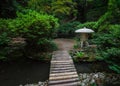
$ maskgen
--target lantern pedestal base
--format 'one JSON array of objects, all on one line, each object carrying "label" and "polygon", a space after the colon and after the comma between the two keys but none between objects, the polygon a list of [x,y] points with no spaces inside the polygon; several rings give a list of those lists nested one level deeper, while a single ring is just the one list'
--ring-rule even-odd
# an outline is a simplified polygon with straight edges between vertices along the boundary
[{"label": "lantern pedestal base", "polygon": [[81,41],[80,44],[81,49],[85,47],[88,47],[89,45],[90,44],[86,41]]}]

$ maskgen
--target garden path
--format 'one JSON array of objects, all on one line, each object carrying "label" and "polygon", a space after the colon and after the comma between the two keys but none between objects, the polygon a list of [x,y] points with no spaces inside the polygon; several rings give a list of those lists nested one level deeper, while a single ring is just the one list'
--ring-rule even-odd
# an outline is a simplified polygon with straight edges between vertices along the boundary
[{"label": "garden path", "polygon": [[72,49],[75,43],[76,42],[72,39],[68,39],[60,38],[59,39],[55,39],[54,41],[58,46],[59,51],[60,50],[64,50],[68,51]]},{"label": "garden path", "polygon": [[73,61],[70,56],[68,52],[68,50],[72,49],[73,45],[74,45],[74,41],[69,39],[55,39],[56,44],[57,44],[59,49],[58,51],[54,51],[53,53],[53,57],[52,57],[50,70],[49,81],[48,85],[51,86],[78,86],[80,84],[79,81],[78,75],[76,71],[75,67],[73,63]]}]

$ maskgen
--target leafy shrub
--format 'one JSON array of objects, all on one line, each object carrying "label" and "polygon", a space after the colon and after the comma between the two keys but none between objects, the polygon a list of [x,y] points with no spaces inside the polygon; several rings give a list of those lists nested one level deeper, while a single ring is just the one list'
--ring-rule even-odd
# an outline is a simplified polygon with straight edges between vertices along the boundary
[{"label": "leafy shrub", "polygon": [[113,34],[118,40],[120,37],[120,25],[114,24],[116,25],[110,25],[110,28],[109,29],[111,34]]},{"label": "leafy shrub", "polygon": [[[52,48],[56,48],[56,47],[52,41],[50,40],[52,39],[54,34],[56,30],[55,28],[58,26],[58,22],[57,22],[58,20],[54,17],[50,15],[44,14],[40,14],[35,11],[29,10],[28,9],[25,13],[21,13],[17,12],[17,18],[9,20],[5,19],[7,20],[1,19],[0,24],[0,32],[2,35],[0,37],[1,44],[0,45],[7,44],[8,44],[8,38],[18,37],[22,37],[26,39],[26,46],[22,46],[24,47],[24,49],[18,48],[20,49],[15,50],[17,49],[11,49],[16,47],[13,47],[9,46],[10,48],[9,53],[4,54],[4,56],[1,53],[2,57],[4,57],[5,57],[9,55],[10,58],[14,59],[14,58],[23,56],[23,52],[24,53],[26,57],[26,55],[30,55],[31,52],[35,52],[33,53],[34,55],[36,51],[37,52],[42,51],[40,52],[45,51],[45,52],[55,50]],[[0,51],[3,53],[3,50]],[[29,52],[24,52],[24,51],[28,51]],[[6,47],[5,45],[4,49]],[[16,46],[19,47],[21,46]],[[14,52],[15,51],[17,52]],[[19,52],[20,51],[22,52]],[[13,53],[15,54],[12,54]],[[18,55],[20,56],[17,56]]]},{"label": "leafy shrub", "polygon": [[[57,45],[51,40],[45,39],[41,38],[43,39],[39,39],[37,43],[37,44],[42,46],[39,47],[39,50],[43,52],[48,51],[52,51],[57,49]],[[47,46],[46,47],[46,45],[47,45]]]},{"label": "leafy shrub", "polygon": [[112,34],[102,33],[97,33],[93,35],[93,39],[91,40],[92,44],[96,44],[100,47],[99,48],[103,49],[110,48],[112,46],[116,46],[113,41],[113,37],[114,38]]},{"label": "leafy shrub", "polygon": [[65,38],[63,37],[68,38],[76,36],[75,35],[75,30],[77,29],[77,25],[81,24],[80,23],[76,21],[74,22],[70,22],[62,25],[58,28],[57,33],[57,37],[62,37]]},{"label": "leafy shrub", "polygon": [[101,52],[101,56],[105,59],[103,60],[106,60],[106,62],[112,61],[113,62],[119,63],[120,57],[119,58],[120,52],[120,48],[109,48],[111,49],[106,49],[106,50]]},{"label": "leafy shrub", "polygon": [[75,7],[76,7],[76,3],[74,1],[70,0],[66,0],[62,1],[63,0],[55,0],[57,1],[53,1],[51,5],[53,14],[58,17],[58,18],[63,19],[63,20],[68,18],[69,20],[71,17],[75,17],[77,15],[77,11]]},{"label": "leafy shrub", "polygon": [[3,61],[7,60],[7,56],[9,52],[10,48],[8,47],[2,47],[4,48],[0,48],[0,60]]},{"label": "leafy shrub", "polygon": [[10,39],[7,34],[7,32],[3,32],[0,36],[0,47],[2,47],[7,46],[10,41]]},{"label": "leafy shrub", "polygon": [[[19,13],[19,12],[17,13],[18,17],[10,22],[9,25],[10,30],[12,31],[14,36],[20,36],[26,38],[27,46],[32,47],[34,47],[39,50],[38,48],[41,47],[43,48],[40,50],[45,50],[45,48],[40,45],[40,40],[44,42],[45,42],[46,45],[46,40],[48,40],[52,38],[53,38],[54,34],[56,30],[55,28],[58,26],[58,22],[57,22],[58,20],[54,17],[50,15],[44,14],[40,14],[35,11],[30,10],[25,13]],[[40,39],[43,38],[42,40]]]},{"label": "leafy shrub", "polygon": [[108,7],[104,6],[100,6],[102,7],[92,8],[94,9],[89,9],[89,10],[86,15],[86,20],[89,21],[97,21],[101,15],[103,15],[106,11],[107,9],[106,8]]},{"label": "leafy shrub", "polygon": [[10,21],[11,20],[0,19],[0,60],[5,60],[7,56],[8,51],[9,53],[10,48],[8,46],[10,42],[10,35],[9,37],[10,31],[8,29],[8,24]]},{"label": "leafy shrub", "polygon": [[80,51],[73,50],[70,52],[70,56],[71,55],[74,62],[78,62],[82,60],[83,58],[84,60],[84,57],[85,53]]},{"label": "leafy shrub", "polygon": [[[22,37],[27,36],[31,34],[31,38],[33,34],[30,33],[34,33],[36,32],[37,35],[41,35],[45,36],[49,34],[51,35],[53,33],[51,32],[55,30],[54,28],[58,26],[57,19],[50,15],[44,14],[40,14],[35,11],[30,10],[28,11],[27,12],[23,14],[24,13],[19,13],[19,12],[17,13],[18,17],[17,18],[12,20],[9,24],[9,27],[12,32],[16,34],[14,35],[24,36]],[[25,33],[29,33],[30,34],[27,34]]]},{"label": "leafy shrub", "polygon": [[120,66],[116,65],[117,64],[113,64],[109,66],[110,69],[115,71],[120,74]]},{"label": "leafy shrub", "polygon": [[36,46],[36,50],[37,49],[41,51],[48,51],[52,50],[53,46],[55,47],[53,43],[53,42],[50,41],[51,37],[52,39],[56,30],[55,28],[58,24],[57,21],[58,20],[53,17],[54,16],[43,15],[39,15],[35,17],[39,17],[35,19],[37,20],[34,20],[28,28],[28,31],[25,35],[26,39],[27,37],[28,46],[32,47]]},{"label": "leafy shrub", "polygon": [[91,29],[96,30],[93,26],[97,23],[95,22],[85,22],[87,23],[80,24],[76,27],[79,28],[81,28],[86,27]]},{"label": "leafy shrub", "polygon": [[106,32],[108,33],[102,33],[104,32],[100,33],[97,33],[93,35],[93,40],[92,38],[91,42],[98,45],[98,50],[97,54],[99,58],[97,58],[105,61],[109,64],[109,68],[117,72],[118,72],[119,69],[117,69],[119,68],[113,65],[118,65],[119,67],[120,63],[119,65],[120,56],[119,58],[120,54],[120,39],[119,41],[120,35],[120,31],[119,27],[120,27],[119,25],[110,25],[109,31]]},{"label": "leafy shrub", "polygon": [[75,53],[75,56],[78,58],[83,58],[84,57],[84,53],[82,52],[79,52]]},{"label": "leafy shrub", "polygon": [[117,52],[120,47],[119,48],[120,45],[118,41],[118,38],[113,35],[114,34],[106,33],[96,33],[98,34],[94,34],[93,39],[91,41],[92,43],[97,45],[100,53],[102,50],[103,55],[101,56],[107,57],[111,56],[114,57],[112,55],[114,54],[115,56],[115,54],[119,56],[116,52]]}]

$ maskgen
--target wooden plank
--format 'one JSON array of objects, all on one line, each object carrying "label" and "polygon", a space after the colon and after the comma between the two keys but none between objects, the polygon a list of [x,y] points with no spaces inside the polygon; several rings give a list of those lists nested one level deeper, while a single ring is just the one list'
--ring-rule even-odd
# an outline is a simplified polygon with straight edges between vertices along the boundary
[{"label": "wooden plank", "polygon": [[53,84],[59,84],[72,82],[78,82],[80,80],[77,78],[74,78],[70,79],[65,79],[53,81],[55,80],[52,81],[52,80],[48,83]]},{"label": "wooden plank", "polygon": [[51,74],[49,75],[59,75],[57,76],[61,75],[59,76],[64,75],[75,74],[77,73],[75,72],[65,72],[67,73],[63,73]]},{"label": "wooden plank", "polygon": [[73,83],[74,83],[78,84],[79,82],[79,80],[75,78],[76,79],[69,79],[65,80],[53,81],[49,82],[49,85],[55,85],[58,84],[56,85],[60,84]]},{"label": "wooden plank", "polygon": [[70,75],[68,76],[72,75],[76,75],[76,72],[68,72],[64,73],[58,73],[50,74],[50,78],[51,77],[55,76],[53,77],[62,76]]},{"label": "wooden plank", "polygon": [[56,84],[49,84],[49,86],[80,86],[80,82],[68,82],[70,83],[66,83]]},{"label": "wooden plank", "polygon": [[64,75],[64,76],[52,77],[48,78],[51,80],[57,80],[64,79],[77,78],[79,76],[77,75],[72,75],[68,76]]},{"label": "wooden plank", "polygon": [[74,69],[73,67],[59,67],[57,68],[56,66],[55,68],[51,68],[51,70],[63,70]]},{"label": "wooden plank", "polygon": [[52,74],[53,73],[61,73],[72,72],[77,71],[74,69],[72,70],[65,70],[57,71],[59,70],[49,72]]}]

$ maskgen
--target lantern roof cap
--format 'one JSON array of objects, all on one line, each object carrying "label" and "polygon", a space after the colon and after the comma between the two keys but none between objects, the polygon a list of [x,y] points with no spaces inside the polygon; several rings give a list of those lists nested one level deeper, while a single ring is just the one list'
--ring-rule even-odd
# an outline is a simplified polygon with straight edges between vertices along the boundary
[{"label": "lantern roof cap", "polygon": [[80,29],[79,29],[74,32],[78,33],[91,33],[95,32],[91,29],[85,27]]}]

